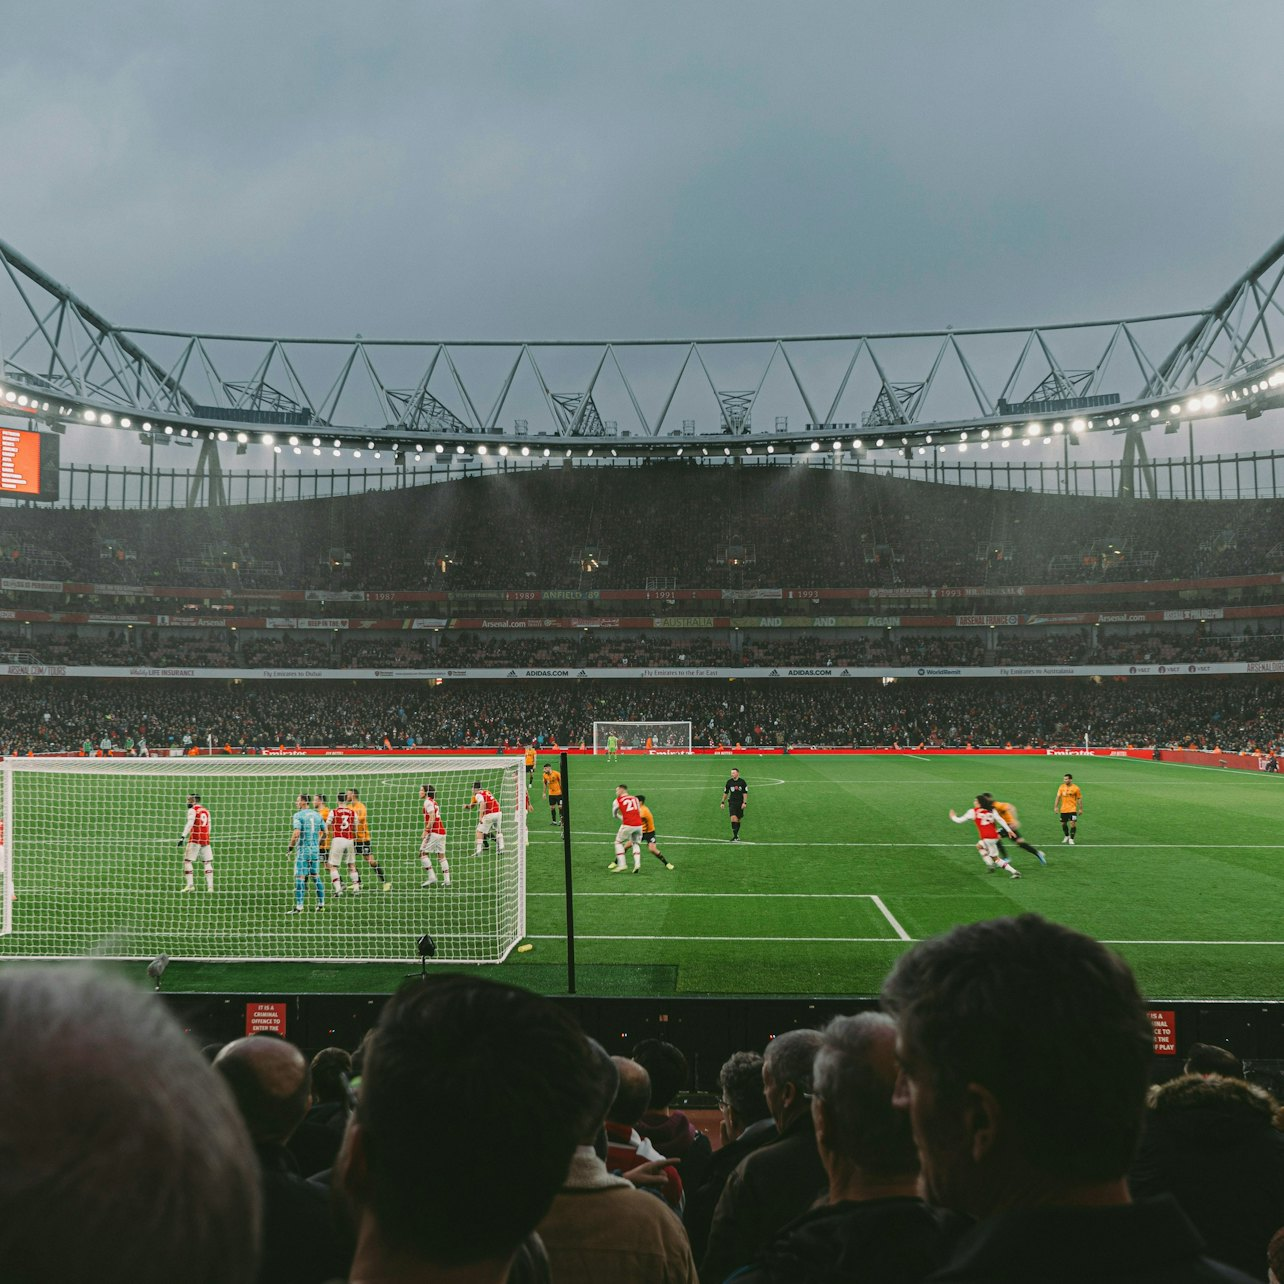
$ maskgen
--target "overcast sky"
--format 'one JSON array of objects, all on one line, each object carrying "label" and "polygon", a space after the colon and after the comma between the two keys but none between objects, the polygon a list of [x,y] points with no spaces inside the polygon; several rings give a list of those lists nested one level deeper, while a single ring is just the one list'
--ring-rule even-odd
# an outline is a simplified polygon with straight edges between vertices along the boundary
[{"label": "overcast sky", "polygon": [[[283,3],[42,0],[9,34],[0,86],[0,235],[118,324],[271,334],[449,338],[674,336],[841,332],[1076,320],[1205,306],[1283,231],[1278,4],[1178,0],[756,3],[697,0],[680,3]],[[1235,443],[1262,447],[1279,435],[1267,419],[1236,431]]]}]

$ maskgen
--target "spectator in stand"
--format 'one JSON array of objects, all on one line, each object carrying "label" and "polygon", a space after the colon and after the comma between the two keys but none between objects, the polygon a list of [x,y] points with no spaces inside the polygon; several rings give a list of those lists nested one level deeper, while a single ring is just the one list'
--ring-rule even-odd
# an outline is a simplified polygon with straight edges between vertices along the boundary
[{"label": "spectator in stand", "polygon": [[[625,1177],[611,1174],[601,1156],[607,1152],[603,1124],[618,1087],[618,1068],[597,1044],[590,1044],[595,1060],[596,1082],[580,1095],[583,1106],[579,1139],[562,1187],[539,1228],[557,1284],[696,1284],[698,1278],[687,1237],[676,1215],[659,1199],[634,1187]],[[509,1147],[507,1153],[522,1153]]]},{"label": "spectator in stand", "polygon": [[289,1139],[288,1148],[296,1162],[300,1172],[307,1176],[324,1173],[332,1167],[337,1156],[347,1122],[351,1095],[352,1060],[346,1050],[332,1047],[320,1050],[311,1061],[310,1107],[301,1124]]},{"label": "spectator in stand", "polygon": [[[651,1098],[651,1083],[647,1070],[635,1061],[622,1057],[612,1057],[618,1076],[617,1091],[606,1116],[605,1129],[608,1144],[607,1165],[611,1171],[622,1175],[630,1173],[644,1163],[667,1160],[650,1142],[639,1135],[635,1126],[642,1117]],[[679,1216],[684,1206],[683,1181],[675,1166],[670,1165],[663,1167],[664,1184],[653,1188]]]},{"label": "spectator in stand", "polygon": [[341,1236],[332,1221],[325,1189],[304,1179],[286,1146],[307,1112],[310,1088],[309,1063],[296,1046],[274,1035],[258,1035],[233,1041],[221,1050],[213,1064],[228,1085],[248,1128],[259,1163],[263,1193],[263,1254],[259,1277],[261,1284],[320,1284],[346,1274],[350,1256],[341,1245]]},{"label": "spectator in stand", "polygon": [[1218,1075],[1224,1077],[1238,1079],[1244,1079],[1244,1068],[1241,1059],[1228,1048],[1196,1042],[1190,1046],[1184,1066],[1184,1075]]},{"label": "spectator in stand", "polygon": [[1140,1133],[1152,1053],[1153,1031],[1128,965],[1092,939],[1033,915],[968,924],[916,945],[900,957],[883,986],[883,1003],[897,1021],[901,1075],[896,1096],[913,1124],[928,1202],[976,1219],[934,1280],[955,1284],[1024,1281],[1108,1284],[1243,1284],[1252,1277],[1203,1256],[1200,1238],[1172,1198],[1131,1201],[1126,1176]]},{"label": "spectator in stand", "polygon": [[811,1107],[818,1149],[829,1180],[827,1202],[795,1220],[764,1248],[754,1265],[733,1278],[746,1284],[824,1284],[841,1279],[911,1282],[924,1279],[945,1262],[949,1237],[944,1216],[929,1209],[918,1195],[919,1162],[908,1118],[892,1103],[898,1072],[895,1023],[884,1014],[868,1013],[833,1019],[822,1033],[823,1041],[815,1063]]},{"label": "spectator in stand", "polygon": [[[352,1208],[357,1226],[357,1250],[349,1279],[387,1284],[416,1284],[439,1279],[485,1284],[548,1279],[542,1244],[531,1235],[564,1180],[579,1136],[599,1131],[607,1103],[587,1041],[565,1010],[527,991],[470,976],[456,974],[403,990],[385,1007],[363,1060],[361,1091],[336,1169],[336,1184]],[[637,1197],[662,1217],[671,1217],[658,1200],[638,1192]]]},{"label": "spectator in stand", "polygon": [[681,1161],[683,1183],[697,1184],[702,1180],[712,1153],[711,1144],[682,1111],[672,1108],[677,1095],[687,1087],[689,1072],[686,1056],[674,1044],[647,1038],[634,1048],[634,1060],[647,1071],[650,1082],[650,1102],[647,1110],[637,1122],[637,1131],[663,1155]]},{"label": "spectator in stand", "polygon": [[1154,1088],[1150,1094],[1142,1143],[1128,1176],[1134,1198],[1171,1194],[1201,1234],[1210,1255],[1262,1280],[1266,1277],[1266,1250],[1275,1231],[1284,1225],[1284,1135],[1273,1126],[1278,1104],[1264,1089],[1218,1073],[1189,1074]]},{"label": "spectator in stand", "polygon": [[704,1284],[725,1280],[734,1271],[749,1264],[782,1227],[808,1210],[827,1188],[827,1176],[817,1148],[815,1130],[809,1099],[813,1089],[813,1063],[823,1041],[818,1031],[806,1029],[784,1032],[766,1046],[762,1069],[764,1095],[778,1132],[778,1139],[745,1157],[729,1176],[714,1213],[700,1276]]},{"label": "spectator in stand", "polygon": [[178,1025],[150,994],[83,968],[6,968],[0,982],[0,1096],[7,1105],[0,1122],[0,1277],[24,1284],[174,1284],[248,1284],[256,1278],[260,1218],[258,1173],[249,1137],[228,1091]]},{"label": "spectator in stand", "polygon": [[684,1221],[696,1260],[702,1261],[706,1250],[710,1225],[714,1211],[728,1177],[743,1159],[778,1136],[764,1093],[762,1077],[762,1056],[756,1053],[736,1052],[724,1063],[719,1072],[720,1102],[720,1147],[714,1152],[699,1186],[688,1186]]}]

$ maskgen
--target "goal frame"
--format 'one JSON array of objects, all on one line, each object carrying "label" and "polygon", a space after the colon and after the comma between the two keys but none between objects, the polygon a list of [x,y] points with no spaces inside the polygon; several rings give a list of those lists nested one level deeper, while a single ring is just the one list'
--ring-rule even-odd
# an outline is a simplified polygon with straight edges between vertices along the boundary
[{"label": "goal frame", "polygon": [[[153,957],[153,952],[115,952],[110,948],[39,952],[11,948],[20,935],[14,925],[15,873],[21,875],[21,836],[15,827],[14,776],[39,774],[54,778],[71,775],[132,776],[195,781],[236,778],[295,778],[305,775],[325,776],[351,772],[350,784],[361,788],[363,778],[376,777],[382,772],[404,778],[415,787],[428,775],[440,782],[445,773],[461,781],[475,773],[504,771],[513,782],[515,795],[511,824],[505,799],[504,835],[510,842],[505,851],[516,863],[511,895],[511,928],[505,931],[502,916],[507,906],[498,907],[494,957],[440,957],[437,962],[448,966],[502,964],[525,937],[527,876],[527,786],[524,757],[511,754],[351,754],[337,753],[311,754],[102,758],[71,756],[7,757],[0,759],[0,816],[3,822],[0,850],[0,942],[5,942],[0,959],[63,959],[83,957],[137,960]],[[183,953],[181,935],[173,943],[181,948],[170,952],[189,962],[330,963],[401,963],[415,960],[408,935],[406,952],[353,955],[338,953]],[[473,818],[453,816],[454,833],[472,834]],[[214,840],[216,852],[220,839],[216,828]]]},{"label": "goal frame", "polygon": [[[620,749],[626,753],[681,754],[693,754],[693,725],[691,721],[673,720],[611,720],[593,722],[593,752],[595,756],[607,752],[606,739],[611,729],[626,728],[681,728],[679,736],[685,735],[685,747],[671,746],[653,748],[649,751],[642,747]],[[646,733],[641,735],[644,742]]]}]

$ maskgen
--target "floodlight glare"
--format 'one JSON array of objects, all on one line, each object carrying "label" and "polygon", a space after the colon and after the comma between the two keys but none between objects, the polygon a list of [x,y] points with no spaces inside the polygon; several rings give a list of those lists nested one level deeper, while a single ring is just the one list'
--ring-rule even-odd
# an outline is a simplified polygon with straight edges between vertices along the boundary
[{"label": "floodlight glare", "polygon": [[747,446],[745,452],[747,456],[752,455],[754,449],[750,446]]},{"label": "floodlight glare", "polygon": [[[121,419],[121,426],[124,428],[130,428],[132,425],[132,420],[126,417]],[[35,405],[34,401],[32,404]]]},{"label": "floodlight glare", "polygon": [[292,447],[299,445],[299,441],[298,437],[293,435],[288,438],[289,443]]},{"label": "floodlight glare", "polygon": [[487,447],[484,445],[480,445],[478,448],[478,454],[484,456],[487,454]]},{"label": "floodlight glare", "polygon": [[292,448],[292,452],[297,455],[301,454],[302,448],[298,446],[295,446]]},{"label": "floodlight glare", "polygon": [[924,441],[928,444],[932,443],[933,439],[931,434],[927,434]]},{"label": "floodlight glare", "polygon": [[499,454],[506,457],[509,453],[507,445],[501,445],[499,448]]},{"label": "floodlight glare", "polygon": [[341,447],[341,442],[338,438],[333,441],[333,447]]},{"label": "floodlight glare", "polygon": [[[84,413],[84,419],[91,423],[96,421],[96,415],[94,411],[87,409]],[[16,400],[16,394],[9,392],[6,395],[6,400],[12,402]]]},{"label": "floodlight glare", "polygon": [[221,442],[226,442],[228,439],[226,431],[219,431],[217,435],[217,439]]},{"label": "floodlight glare", "polygon": [[321,443],[321,439],[318,437],[314,437],[312,440],[313,447],[319,447]]},{"label": "floodlight glare", "polygon": [[1011,442],[1008,440],[1004,440],[1001,442],[1002,448],[1010,448]]},{"label": "floodlight glare", "polygon": [[319,448],[314,448],[312,452],[314,456],[320,456],[321,452]]},{"label": "floodlight glare", "polygon": [[773,444],[767,444],[766,450],[768,454],[774,454],[775,449]]},{"label": "floodlight glare", "polygon": [[1076,433],[1083,432],[1086,426],[1085,423],[1082,419],[1077,419],[1072,421],[1071,426],[1071,430]]},{"label": "floodlight glare", "polygon": [[521,448],[521,452],[522,457],[528,457],[530,453],[529,447],[524,445]]},{"label": "floodlight glare", "polygon": [[852,446],[853,450],[858,450],[863,447],[863,443],[861,439],[853,439]]},{"label": "floodlight glare", "polygon": [[818,441],[814,441],[810,444],[810,448],[813,452],[815,451],[819,451],[820,445]]},{"label": "floodlight glare", "polygon": [[876,447],[882,447],[884,444],[884,439],[881,437],[877,438],[875,443]]},{"label": "floodlight glare", "polygon": [[1011,425],[1005,425],[1002,430],[1002,436],[1005,438],[1010,438],[1013,433],[1013,429]]},{"label": "floodlight glare", "polygon": [[153,430],[153,425],[149,422],[145,421],[142,426],[142,431],[149,433]]},{"label": "floodlight glare", "polygon": [[[724,455],[729,456],[731,452],[729,447],[724,447]],[[612,453],[613,458],[616,454],[613,448]]]},{"label": "floodlight glare", "polygon": [[1056,422],[1053,426],[1054,433],[1060,433],[1064,431],[1064,424],[1061,422]]},{"label": "floodlight glare", "polygon": [[465,453],[463,445],[456,445],[456,453],[461,455]]},{"label": "floodlight glare", "polygon": [[843,449],[841,441],[834,441],[832,444],[832,451],[839,452]]},{"label": "floodlight glare", "polygon": [[1217,397],[1213,394],[1208,394],[1204,396],[1202,404],[1205,409],[1213,409],[1217,404]]},{"label": "floodlight glare", "polygon": [[[374,445],[373,441],[368,441],[366,449],[370,450],[374,450]],[[440,452],[441,447],[438,445],[438,449]]]},{"label": "floodlight glare", "polygon": [[172,435],[173,429],[171,425],[166,425],[164,428],[164,433],[168,435]]},{"label": "floodlight glare", "polygon": [[1149,413],[1151,419],[1158,419],[1160,414],[1159,410],[1156,408],[1152,408]]},{"label": "floodlight glare", "polygon": [[340,449],[332,449],[332,457],[340,457],[341,453]]},{"label": "floodlight glare", "polygon": [[444,453],[444,447],[442,443],[437,443],[434,448],[436,454],[440,454]]},{"label": "floodlight glare", "polygon": [[991,434],[989,428],[981,430],[981,437],[983,441],[988,441]]},{"label": "floodlight glare", "polygon": [[958,451],[961,453],[967,451],[967,444],[964,442],[960,442],[958,446]]},{"label": "floodlight glare", "polygon": [[276,442],[273,434],[267,433],[262,436],[261,443],[265,445],[272,445]]},{"label": "floodlight glare", "polygon": [[273,454],[281,454],[282,448],[278,445],[273,446]]},{"label": "floodlight glare", "polygon": [[966,442],[968,439],[968,433],[965,431],[961,432],[959,438],[960,442]]},{"label": "floodlight glare", "polygon": [[1042,434],[1042,423],[1034,422],[1027,425],[1027,435],[1031,437],[1035,437]]},{"label": "floodlight glare", "polygon": [[1140,421],[1140,415],[1135,412],[1131,414],[1130,421],[1135,423]]},{"label": "floodlight glare", "polygon": [[353,458],[358,459],[362,457],[362,451],[359,449],[353,449]]}]

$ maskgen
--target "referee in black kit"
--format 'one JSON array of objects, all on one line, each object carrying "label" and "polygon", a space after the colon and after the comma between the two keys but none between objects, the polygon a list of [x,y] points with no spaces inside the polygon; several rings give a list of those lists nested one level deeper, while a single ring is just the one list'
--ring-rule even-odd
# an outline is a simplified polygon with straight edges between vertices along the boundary
[{"label": "referee in black kit", "polygon": [[747,800],[748,784],[740,775],[738,768],[733,767],[729,778],[724,787],[724,792],[720,808],[728,808],[732,834],[731,841],[738,842],[740,829]]}]

